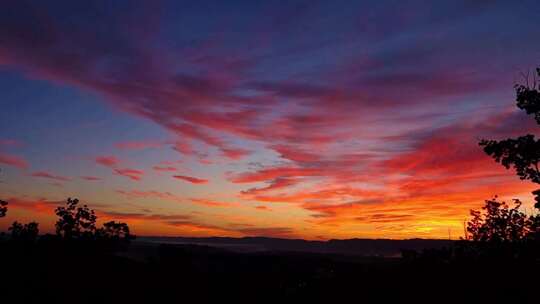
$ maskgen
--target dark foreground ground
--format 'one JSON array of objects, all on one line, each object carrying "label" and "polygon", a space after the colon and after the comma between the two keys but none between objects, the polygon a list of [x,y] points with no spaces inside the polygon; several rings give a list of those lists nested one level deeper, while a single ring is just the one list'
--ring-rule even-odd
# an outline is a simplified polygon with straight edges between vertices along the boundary
[{"label": "dark foreground ground", "polygon": [[534,262],[502,262],[494,260],[468,261],[447,261],[438,257],[417,259],[392,258],[298,252],[294,253],[265,251],[255,252],[234,252],[221,248],[196,245],[161,245],[136,242],[119,252],[114,253],[108,248],[85,244],[68,245],[63,243],[12,244],[0,242],[0,303],[289,303],[408,303],[540,303],[539,286],[540,266]]}]

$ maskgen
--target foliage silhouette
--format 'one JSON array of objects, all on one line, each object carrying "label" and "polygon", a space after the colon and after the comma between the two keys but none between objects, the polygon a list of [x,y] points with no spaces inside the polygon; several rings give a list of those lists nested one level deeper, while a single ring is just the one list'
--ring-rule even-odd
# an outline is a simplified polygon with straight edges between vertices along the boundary
[{"label": "foliage silhouette", "polygon": [[[540,172],[539,168],[540,156],[540,140],[536,139],[531,133],[514,139],[510,138],[502,141],[484,139],[480,141],[479,145],[483,147],[484,152],[489,155],[508,169],[512,167],[516,170],[516,174],[523,180],[530,180],[534,183],[540,184]],[[533,115],[537,123],[540,124],[540,87],[535,81],[531,87],[528,83],[525,85],[515,85],[517,107],[526,111],[527,114]],[[536,202],[535,207],[540,209],[540,189],[533,192]],[[540,68],[536,68],[536,73],[540,77]]]},{"label": "foliage silhouette", "polygon": [[7,205],[8,207],[8,202],[1,200],[0,201],[0,218],[6,216],[8,210]]},{"label": "foliage silhouette", "polygon": [[31,222],[27,224],[23,224],[15,221],[9,229],[8,229],[11,233],[11,239],[15,241],[21,241],[32,242],[36,240],[39,234],[39,227],[38,229],[39,224],[35,222]]},{"label": "foliage silhouette", "polygon": [[96,229],[96,239],[117,240],[121,240],[128,241],[134,238],[134,236],[130,234],[129,226],[125,223],[112,221],[110,221],[103,224],[103,228]]},{"label": "foliage silhouette", "polygon": [[93,238],[96,228],[95,226],[97,218],[94,211],[86,205],[79,207],[79,200],[68,198],[66,203],[67,207],[59,207],[55,209],[55,213],[59,218],[55,224],[56,230],[56,234],[64,239],[74,239],[85,238],[89,239]]},{"label": "foliage silhouette", "polygon": [[471,211],[472,220],[468,222],[467,231],[471,236],[471,240],[483,242],[489,241],[494,242],[517,242],[526,239],[531,231],[533,220],[519,210],[522,203],[519,199],[514,199],[514,207],[511,208],[505,201],[499,202],[496,197],[486,201],[483,214],[479,211]]},{"label": "foliage silhouette", "polygon": [[[467,234],[466,239],[471,240],[476,243],[485,243],[510,244],[510,249],[524,249],[528,251],[538,247],[536,243],[540,240],[540,215],[527,215],[519,209],[523,202],[514,198],[514,207],[510,208],[504,201],[500,203],[496,197],[490,200],[486,200],[483,214],[481,211],[471,210],[472,219],[467,224]],[[531,133],[517,138],[510,138],[500,141],[483,139],[478,144],[483,147],[484,152],[500,163],[507,169],[514,168],[521,180],[528,180],[540,185],[540,171],[539,167],[540,157],[540,142]],[[530,115],[534,115],[536,122],[540,125],[540,95],[539,88],[535,81],[532,86],[528,85],[515,85],[517,107],[525,111]],[[535,198],[535,208],[540,209],[540,189],[531,192]],[[540,67],[536,71],[540,77]]]}]

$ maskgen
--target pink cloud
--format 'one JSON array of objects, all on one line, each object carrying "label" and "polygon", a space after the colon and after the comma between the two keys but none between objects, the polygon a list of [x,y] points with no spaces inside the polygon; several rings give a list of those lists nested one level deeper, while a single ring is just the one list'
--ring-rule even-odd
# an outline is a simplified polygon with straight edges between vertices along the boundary
[{"label": "pink cloud", "polygon": [[67,177],[56,175],[50,173],[45,171],[36,171],[31,174],[31,176],[41,178],[51,179],[61,181],[70,181],[71,179]]},{"label": "pink cloud", "polygon": [[208,180],[204,179],[197,178],[188,176],[178,175],[174,175],[173,177],[177,179],[183,180],[194,184],[204,184],[208,183]]},{"label": "pink cloud", "polygon": [[250,154],[250,151],[245,149],[233,148],[223,148],[222,151],[223,151],[223,155],[228,158],[233,160],[237,160],[242,158]]},{"label": "pink cloud", "polygon": [[125,168],[120,168],[118,169],[113,169],[113,170],[116,174],[130,178],[132,180],[137,181],[141,180],[143,175],[144,175],[144,171],[135,169]]},{"label": "pink cloud", "polygon": [[116,166],[121,162],[114,156],[100,156],[95,158],[96,163],[108,167],[112,167]]},{"label": "pink cloud", "polygon": [[97,181],[102,180],[102,178],[93,176],[82,176],[79,178],[81,178],[88,181]]},{"label": "pink cloud", "polygon": [[29,167],[29,165],[27,161],[23,158],[19,156],[12,155],[6,154],[0,154],[0,164],[2,164],[15,167],[21,169],[25,169]]},{"label": "pink cloud", "polygon": [[172,172],[177,171],[177,169],[176,167],[168,166],[153,166],[153,170],[158,171]]},{"label": "pink cloud", "polygon": [[241,192],[242,194],[247,195],[259,195],[266,192],[282,189],[298,184],[300,181],[299,179],[283,178],[277,178],[271,181],[270,181],[268,186],[260,188],[252,188]]}]

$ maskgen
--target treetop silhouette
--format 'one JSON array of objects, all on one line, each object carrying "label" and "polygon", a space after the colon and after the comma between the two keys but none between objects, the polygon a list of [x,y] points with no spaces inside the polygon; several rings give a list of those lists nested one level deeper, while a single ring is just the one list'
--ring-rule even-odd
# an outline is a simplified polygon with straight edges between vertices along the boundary
[{"label": "treetop silhouette", "polygon": [[11,236],[12,240],[21,241],[31,241],[31,242],[36,240],[39,234],[39,227],[38,229],[39,224],[35,222],[31,222],[27,224],[23,224],[15,221],[12,225],[8,230],[11,232]]},{"label": "treetop silhouette", "polygon": [[129,241],[136,237],[130,233],[129,226],[125,223],[112,221],[104,223],[102,228],[96,228],[97,217],[94,210],[91,209],[86,205],[79,206],[79,200],[68,198],[66,202],[66,206],[62,206],[55,209],[55,213],[59,218],[55,224],[57,236],[67,240],[74,239],[115,240],[120,240]]},{"label": "treetop silhouette", "polygon": [[2,217],[6,216],[8,208],[7,209],[8,202],[0,200],[0,217]]},{"label": "treetop silhouette", "polygon": [[[518,209],[523,205],[520,200],[514,199],[514,207],[510,208],[506,202],[499,202],[496,197],[490,200],[486,200],[483,214],[481,211],[471,210],[472,219],[467,224],[468,239],[479,242],[514,243],[519,241],[540,240],[540,215],[527,215]],[[483,147],[484,152],[493,158],[507,169],[514,168],[521,180],[528,180],[540,185],[540,171],[539,167],[540,157],[540,142],[532,133],[516,138],[509,138],[501,141],[483,139],[478,144]],[[540,96],[539,87],[535,80],[532,85],[515,85],[517,107],[525,111],[530,115],[534,115],[536,122],[540,125]],[[531,192],[535,198],[535,208],[540,209],[540,189]],[[536,68],[536,73],[540,77],[540,68]]]},{"label": "treetop silhouette", "polygon": [[[517,138],[511,138],[499,141],[495,140],[488,140],[484,139],[480,141],[479,145],[483,147],[484,152],[489,155],[508,169],[512,167],[516,170],[516,174],[523,180],[529,180],[540,185],[540,171],[539,167],[540,157],[540,140],[536,139],[531,133]],[[537,123],[540,124],[540,98],[539,85],[534,81],[531,87],[529,84],[515,86],[517,107],[526,111],[527,114],[533,115]],[[533,192],[536,202],[535,207],[540,209],[540,189]],[[536,68],[536,73],[540,78],[540,68]]]},{"label": "treetop silhouette", "polygon": [[59,207],[55,209],[55,213],[59,218],[55,225],[57,235],[65,239],[80,238],[91,238],[94,234],[96,229],[95,225],[97,218],[93,209],[92,211],[86,204],[79,208],[79,200],[68,198],[66,203],[67,207]]}]

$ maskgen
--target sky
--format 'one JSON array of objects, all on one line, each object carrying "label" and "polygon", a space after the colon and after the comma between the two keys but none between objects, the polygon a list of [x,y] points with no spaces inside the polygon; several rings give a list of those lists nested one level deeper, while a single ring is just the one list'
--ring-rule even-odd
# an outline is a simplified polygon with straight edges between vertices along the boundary
[{"label": "sky", "polygon": [[38,221],[42,232],[54,232],[54,208],[74,196],[97,211],[100,220],[126,221],[136,235],[199,236],[260,236],[313,239],[374,238],[459,238],[470,209],[478,209],[495,194],[504,199],[522,198],[525,210],[531,210],[533,184],[523,181],[485,155],[477,144],[481,138],[498,139],[538,132],[534,120],[515,108],[514,86],[540,63],[540,7],[533,1],[259,1],[3,1],[0,6],[0,197],[10,202],[8,216],[0,220],[0,230],[5,230],[14,221]]}]

